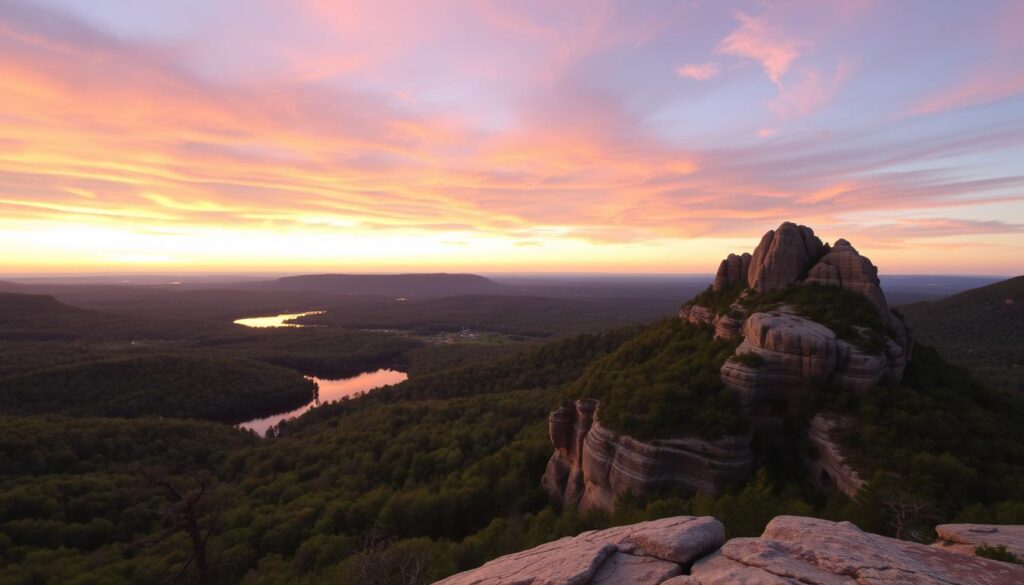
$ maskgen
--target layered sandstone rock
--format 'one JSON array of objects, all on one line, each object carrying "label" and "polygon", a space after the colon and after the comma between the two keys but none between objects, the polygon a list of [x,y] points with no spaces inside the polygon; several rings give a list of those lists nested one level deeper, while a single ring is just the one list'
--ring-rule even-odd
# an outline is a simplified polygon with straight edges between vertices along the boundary
[{"label": "layered sandstone rock", "polygon": [[721,262],[712,285],[712,289],[716,291],[722,290],[731,286],[740,284],[744,287],[748,286],[747,279],[752,256],[748,252],[741,255],[731,254]]},{"label": "layered sandstone rock", "polygon": [[836,286],[862,295],[878,307],[881,313],[888,314],[888,307],[880,286],[877,269],[867,257],[861,256],[855,248],[845,239],[839,239],[822,259],[810,269],[805,282]]},{"label": "layered sandstone rock", "polygon": [[759,292],[779,289],[803,279],[813,264],[829,250],[809,227],[786,222],[776,230],[771,230],[765,234],[753,254],[750,262],[747,279],[749,287]]},{"label": "layered sandstone rock", "polygon": [[813,417],[809,425],[808,436],[816,451],[815,457],[808,462],[808,470],[812,481],[820,488],[826,490],[835,488],[853,499],[865,483],[854,469],[848,465],[834,434],[850,421],[838,417],[820,414]]},{"label": "layered sandstone rock", "polygon": [[708,517],[675,517],[638,524],[582,533],[575,537],[568,537],[522,552],[498,558],[477,569],[458,574],[441,581],[437,585],[657,585],[682,573],[695,560],[719,548],[725,540],[724,527],[716,519]]},{"label": "layered sandstone rock", "polygon": [[439,585],[592,585],[596,584],[665,585],[1012,585],[1024,583],[1024,567],[960,554],[937,547],[907,542],[863,532],[851,523],[781,515],[770,522],[759,538],[736,538],[724,543],[723,526],[712,518],[679,517],[585,533],[491,561],[480,568],[439,581]]},{"label": "layered sandstone rock", "polygon": [[906,360],[903,347],[893,340],[884,352],[877,354],[867,353],[851,343],[841,339],[828,327],[783,308],[777,311],[756,313],[746,319],[743,332],[744,340],[736,350],[736,355],[751,354],[759,357],[755,360],[730,359],[722,367],[721,376],[724,383],[740,395],[742,403],[748,407],[769,397],[799,392],[809,384],[826,383],[854,391],[866,391],[896,372],[900,375]]},{"label": "layered sandstone rock", "polygon": [[747,317],[747,311],[740,301],[735,301],[725,314],[718,315],[710,308],[698,305],[686,305],[681,308],[679,314],[680,319],[698,326],[706,325],[715,328],[715,338],[730,339],[742,333],[743,324]]},{"label": "layered sandstone rock", "polygon": [[970,555],[974,555],[976,547],[983,545],[992,546],[1004,546],[1010,552],[1020,558],[1024,559],[1024,526],[972,524],[944,524],[936,527],[936,532],[940,540],[935,545],[951,551]]},{"label": "layered sandstone rock", "polygon": [[566,504],[576,505],[583,510],[597,509],[611,511],[618,496],[628,492],[638,496],[648,496],[680,485],[695,490],[714,493],[725,483],[745,479],[752,471],[753,455],[749,436],[723,438],[710,442],[696,437],[683,437],[644,442],[625,435],[619,435],[600,425],[595,416],[596,400],[577,400],[554,411],[549,418],[549,430],[555,449],[542,479],[542,484],[551,496]]}]

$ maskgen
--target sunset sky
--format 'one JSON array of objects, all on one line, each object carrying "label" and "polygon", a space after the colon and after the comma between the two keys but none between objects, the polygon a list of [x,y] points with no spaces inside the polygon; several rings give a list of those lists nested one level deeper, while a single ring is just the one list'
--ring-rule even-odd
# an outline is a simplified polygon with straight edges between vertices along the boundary
[{"label": "sunset sky", "polygon": [[827,242],[844,236],[889,273],[1024,274],[1024,2],[922,0],[817,2],[620,1],[38,0],[0,2],[0,273],[111,271],[388,271],[392,270],[710,272],[728,251],[750,251],[764,232],[787,219],[810,225]]}]

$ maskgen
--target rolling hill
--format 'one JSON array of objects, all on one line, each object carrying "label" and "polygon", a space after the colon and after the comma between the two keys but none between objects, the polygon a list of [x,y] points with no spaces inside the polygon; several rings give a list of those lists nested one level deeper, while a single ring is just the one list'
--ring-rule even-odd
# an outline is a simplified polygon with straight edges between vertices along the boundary
[{"label": "rolling hill", "polygon": [[970,290],[936,301],[916,303],[900,307],[914,331],[915,337],[928,344],[937,347],[947,359],[967,367],[981,380],[997,387],[1024,390],[1024,275]]}]

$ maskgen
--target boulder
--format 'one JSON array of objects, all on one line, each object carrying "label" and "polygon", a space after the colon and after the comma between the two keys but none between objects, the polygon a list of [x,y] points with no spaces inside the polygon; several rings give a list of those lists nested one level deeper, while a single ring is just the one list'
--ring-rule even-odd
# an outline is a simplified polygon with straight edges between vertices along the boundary
[{"label": "boulder", "polygon": [[805,282],[839,287],[862,295],[872,302],[884,314],[888,314],[887,302],[881,289],[877,269],[867,257],[861,256],[853,246],[845,239],[838,239],[827,254],[811,268]]},{"label": "boulder", "polygon": [[719,548],[725,540],[724,526],[714,518],[681,516],[585,533],[551,542],[526,551],[500,557],[478,568],[439,581],[436,585],[617,585],[621,584],[656,585],[681,574],[695,560]]},{"label": "boulder", "polygon": [[554,498],[564,504],[577,506],[582,510],[612,510],[618,497],[627,492],[644,497],[679,486],[715,494],[721,485],[749,477],[753,467],[753,455],[750,436],[728,436],[712,441],[690,436],[668,438],[645,442],[625,435],[618,435],[600,424],[595,415],[596,400],[578,400],[569,403],[551,413],[549,417],[549,431],[555,451],[549,460],[542,482],[543,487]]},{"label": "boulder", "polygon": [[780,516],[772,520],[759,538],[738,538],[730,540],[716,553],[696,562],[690,573],[691,579],[700,585],[865,585],[910,584],[1010,585],[1024,582],[1024,568],[980,558],[970,558],[934,547],[866,533],[849,522],[835,522],[811,518]]},{"label": "boulder", "polygon": [[828,250],[811,228],[785,221],[777,230],[770,230],[762,238],[751,257],[747,278],[748,286],[759,292],[779,289],[802,280],[806,276],[808,271]]},{"label": "boulder", "polygon": [[1024,526],[1016,525],[958,524],[946,524],[935,527],[940,540],[935,545],[952,551],[971,555],[975,555],[975,548],[982,545],[993,546],[1005,546],[1007,550],[1020,558],[1024,559]]},{"label": "boulder", "polygon": [[830,328],[783,308],[775,311],[754,313],[744,323],[744,340],[736,350],[736,355],[753,354],[759,357],[759,364],[752,360],[730,359],[721,367],[721,376],[724,383],[738,393],[743,404],[748,407],[771,396],[786,395],[800,391],[811,383],[828,383],[854,391],[867,391],[898,369],[901,375],[905,360],[903,348],[894,340],[883,353],[871,354],[840,338]]},{"label": "boulder", "polygon": [[744,288],[748,286],[747,279],[752,256],[748,252],[741,255],[731,254],[721,262],[712,285],[713,291],[719,291],[734,285],[742,284]]}]

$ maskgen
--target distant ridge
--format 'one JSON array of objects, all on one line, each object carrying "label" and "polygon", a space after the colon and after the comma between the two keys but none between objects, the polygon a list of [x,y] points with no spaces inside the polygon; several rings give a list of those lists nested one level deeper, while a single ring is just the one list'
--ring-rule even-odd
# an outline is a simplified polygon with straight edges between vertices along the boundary
[{"label": "distant ridge", "polygon": [[431,297],[473,294],[509,294],[514,290],[489,279],[475,274],[423,273],[385,275],[325,274],[285,277],[272,281],[242,285],[246,288],[257,288],[267,290],[304,290],[335,294],[354,295],[383,295],[413,297]]}]

